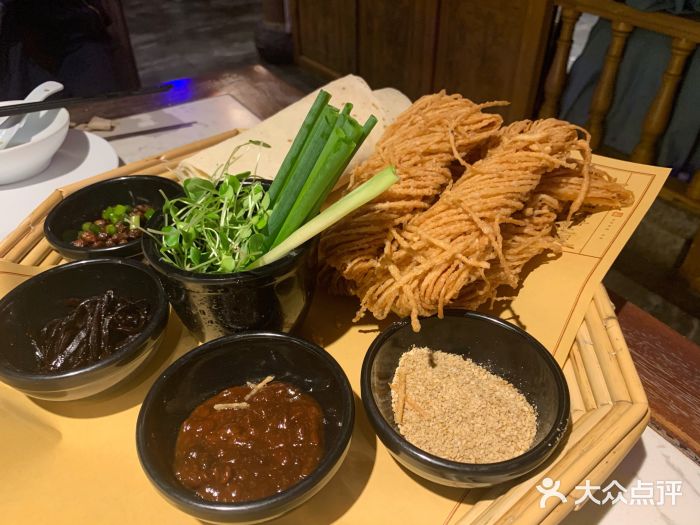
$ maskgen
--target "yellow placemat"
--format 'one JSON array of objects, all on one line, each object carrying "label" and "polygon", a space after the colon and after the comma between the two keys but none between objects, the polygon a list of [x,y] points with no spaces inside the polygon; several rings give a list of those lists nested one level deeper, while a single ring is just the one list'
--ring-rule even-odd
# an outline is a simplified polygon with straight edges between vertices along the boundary
[{"label": "yellow placemat", "polygon": [[[163,345],[152,363],[135,377],[112,391],[89,399],[69,402],[51,402],[31,399],[0,383],[0,470],[0,492],[3,496],[2,522],[15,525],[43,523],[62,524],[89,523],[111,524],[198,523],[194,519],[172,507],[153,488],[138,464],[135,443],[135,426],[140,403],[153,381],[175,359],[197,345],[173,313]],[[356,396],[357,417],[349,453],[340,470],[325,488],[309,502],[272,523],[367,523],[370,518],[372,523],[416,523],[441,522],[457,508],[465,490],[442,487],[416,478],[394,462],[374,433],[360,405],[359,394],[360,368],[365,351],[378,332],[378,326],[374,321],[350,326],[355,306],[353,299],[328,296],[318,293],[299,335],[325,347],[339,362],[348,375]],[[38,270],[0,261],[0,294],[4,294]]]}]

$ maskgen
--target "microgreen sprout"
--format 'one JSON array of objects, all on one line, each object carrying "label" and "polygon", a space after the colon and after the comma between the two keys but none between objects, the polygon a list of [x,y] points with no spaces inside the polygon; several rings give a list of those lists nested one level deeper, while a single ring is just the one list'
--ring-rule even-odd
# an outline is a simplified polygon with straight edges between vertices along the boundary
[{"label": "microgreen sprout", "polygon": [[252,146],[267,148],[271,146],[261,141],[251,140],[234,148],[226,162],[218,168],[209,179],[193,177],[183,180],[184,196],[166,200],[162,208],[163,224],[160,230],[150,228],[145,231],[158,241],[161,257],[165,261],[183,270],[201,273],[228,273],[240,271],[264,252],[264,232],[270,213],[270,199],[256,173],[259,155],[252,173],[248,171],[235,174],[229,173],[230,166],[240,157],[241,148]]}]

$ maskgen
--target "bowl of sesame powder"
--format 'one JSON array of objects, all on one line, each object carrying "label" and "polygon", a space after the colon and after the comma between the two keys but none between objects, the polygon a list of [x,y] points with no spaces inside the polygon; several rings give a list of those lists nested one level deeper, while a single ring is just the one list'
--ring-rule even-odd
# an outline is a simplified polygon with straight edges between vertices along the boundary
[{"label": "bowl of sesame powder", "polygon": [[413,332],[409,318],[394,323],[381,332],[371,345],[364,359],[361,374],[361,396],[368,417],[381,441],[398,462],[412,472],[433,482],[456,487],[475,487],[495,485],[525,475],[539,466],[556,451],[569,426],[570,410],[569,392],[562,370],[544,346],[522,329],[498,318],[476,312],[445,311],[444,318],[433,317],[421,320],[421,332]]}]

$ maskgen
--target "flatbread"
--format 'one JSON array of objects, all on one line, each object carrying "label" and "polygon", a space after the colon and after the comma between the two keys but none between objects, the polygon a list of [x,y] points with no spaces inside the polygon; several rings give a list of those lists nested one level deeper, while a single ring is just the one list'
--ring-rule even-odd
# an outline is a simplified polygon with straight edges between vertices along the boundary
[{"label": "flatbread", "polygon": [[[266,179],[273,179],[317,94],[316,90],[252,128],[215,146],[206,149],[185,160],[182,164],[209,175],[226,162],[234,148],[251,140],[260,140],[270,145],[270,149],[251,147],[246,148],[232,167],[232,172],[253,171],[257,167],[257,175]],[[352,115],[362,124],[372,113],[378,119],[378,123],[347,169],[349,169],[369,156],[386,128],[400,112],[410,106],[410,100],[399,91],[389,88],[373,91],[362,78],[349,74],[322,87],[332,95],[330,103],[336,107],[340,107],[347,102],[352,102],[353,108]]]}]

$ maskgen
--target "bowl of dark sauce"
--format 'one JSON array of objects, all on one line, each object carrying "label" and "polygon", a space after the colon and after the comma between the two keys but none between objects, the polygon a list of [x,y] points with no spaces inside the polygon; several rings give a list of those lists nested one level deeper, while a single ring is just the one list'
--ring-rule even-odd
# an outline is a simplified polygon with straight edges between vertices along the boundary
[{"label": "bowl of dark sauce", "polygon": [[[201,520],[220,523],[251,523],[272,519],[304,503],[320,490],[340,468],[349,448],[354,420],[353,394],[346,375],[335,360],[323,349],[307,341],[284,334],[271,332],[248,332],[219,338],[190,351],[170,366],[156,381],[143,402],[137,422],[136,437],[138,455],[144,472],[164,498],[181,510]],[[275,404],[285,403],[285,427],[292,432],[286,438],[280,437]],[[245,396],[260,384],[259,392],[245,402]],[[319,415],[320,433],[316,431],[314,414]],[[287,440],[297,453],[281,445]],[[237,455],[236,447],[245,448],[245,453]],[[209,449],[208,444],[215,443],[215,452]],[[292,483],[279,484],[283,477]]]},{"label": "bowl of dark sauce", "polygon": [[164,292],[155,274],[146,266],[138,261],[123,259],[97,259],[70,263],[50,269],[33,277],[16,287],[0,300],[0,331],[3,335],[3,343],[0,347],[0,380],[32,397],[58,401],[66,401],[87,397],[106,390],[130,376],[144,365],[160,344],[168,318],[169,306]]},{"label": "bowl of dark sauce", "polygon": [[[68,195],[51,210],[44,223],[44,235],[53,248],[66,258],[76,260],[107,257],[136,257],[141,254],[140,231],[135,232],[138,236],[129,236],[130,230],[122,220],[112,225],[108,219],[106,226],[125,228],[125,238],[123,244],[112,243],[111,234],[97,245],[76,246],[75,241],[79,239],[85,224],[103,220],[105,210],[118,206],[128,207],[126,218],[131,212],[131,208],[136,209],[145,206],[157,211],[161,208],[164,202],[164,195],[171,199],[183,194],[181,184],[163,177],[143,175],[118,177],[97,182]],[[141,225],[145,225],[147,221],[142,218]],[[98,229],[90,234],[99,235]],[[115,232],[115,237],[122,234]]]}]

